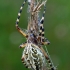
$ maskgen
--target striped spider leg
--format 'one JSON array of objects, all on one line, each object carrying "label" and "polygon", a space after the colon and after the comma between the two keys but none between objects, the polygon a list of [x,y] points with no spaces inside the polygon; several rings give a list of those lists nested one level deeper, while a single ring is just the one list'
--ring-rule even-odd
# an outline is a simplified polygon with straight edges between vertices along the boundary
[{"label": "striped spider leg", "polygon": [[[41,38],[43,46],[44,45],[50,44],[50,43],[47,38],[45,42],[44,33],[44,27],[43,26],[45,13],[46,9],[46,5],[44,5],[44,8],[43,15],[40,21],[40,26],[39,35]],[[50,70],[56,70],[56,66],[55,68],[54,66],[51,59],[49,54],[47,49],[45,53],[44,49],[41,47],[40,48],[43,52],[49,64],[50,68]],[[47,53],[46,54],[46,52],[47,52]]]},{"label": "striped spider leg", "polygon": [[39,35],[41,38],[41,40],[42,44],[47,45],[48,44],[49,46],[50,43],[47,38],[44,37],[44,27],[43,26],[45,13],[46,9],[46,5],[44,5],[44,9],[42,17],[40,21],[40,24]]},{"label": "striped spider leg", "polygon": [[16,21],[16,27],[19,32],[25,37],[27,38],[27,35],[18,25],[20,17],[23,7],[27,0],[25,0],[20,8],[20,10],[18,14],[18,17]]},{"label": "striped spider leg", "polygon": [[[19,21],[22,11],[23,8],[27,0],[25,0],[20,8],[18,15],[16,22],[16,28],[26,39],[28,36],[18,25]],[[26,43],[23,43],[18,47],[22,48],[26,46]]]}]

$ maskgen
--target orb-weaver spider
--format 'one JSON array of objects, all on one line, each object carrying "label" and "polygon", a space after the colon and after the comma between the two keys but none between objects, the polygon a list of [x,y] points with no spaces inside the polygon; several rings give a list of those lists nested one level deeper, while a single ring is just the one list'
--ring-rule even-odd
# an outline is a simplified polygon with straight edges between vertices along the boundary
[{"label": "orb-weaver spider", "polygon": [[[46,66],[45,60],[46,62],[45,58],[46,58],[49,64],[51,70],[55,70],[55,68],[53,64],[50,59],[50,58],[43,48],[42,45],[46,45],[51,43],[44,37],[44,27],[43,26],[45,13],[46,7],[46,2],[47,0],[41,2],[41,0],[40,1],[36,0],[38,1],[34,0],[28,0],[28,6],[30,10],[29,13],[30,14],[29,19],[27,30],[27,33],[21,29],[18,25],[20,17],[23,7],[27,0],[25,0],[20,8],[20,10],[18,14],[18,17],[16,21],[16,26],[17,30],[28,40],[26,42],[21,44],[20,47],[20,48],[24,48],[24,49],[21,60],[22,60],[22,61],[25,65],[27,67],[33,70],[48,70],[48,68]],[[38,14],[39,16],[39,12],[42,6],[44,6],[44,9],[42,17],[39,21],[39,19]]]}]

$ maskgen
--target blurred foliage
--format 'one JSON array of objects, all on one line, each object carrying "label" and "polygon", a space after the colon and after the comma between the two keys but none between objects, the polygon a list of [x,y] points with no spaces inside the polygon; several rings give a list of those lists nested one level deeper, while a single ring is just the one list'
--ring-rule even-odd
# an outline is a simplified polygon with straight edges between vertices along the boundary
[{"label": "blurred foliage", "polygon": [[[58,70],[69,70],[70,68],[70,41],[70,0],[48,0],[47,5],[47,10],[46,12],[44,25],[45,29],[45,37],[47,37],[51,43],[49,46],[47,46],[49,53],[53,61],[55,66],[57,66]],[[19,49],[18,46],[23,42],[25,42],[25,38],[20,34],[17,31],[15,27],[15,23],[17,16],[17,14],[21,5],[23,1],[24,0],[19,1],[21,0],[16,1],[18,0],[0,0],[0,70],[27,70],[24,65],[22,64],[21,59],[23,49]],[[20,28],[27,28],[28,17],[27,14],[27,4],[26,4],[23,10],[23,12],[20,20],[20,24],[18,24],[22,27]]]}]

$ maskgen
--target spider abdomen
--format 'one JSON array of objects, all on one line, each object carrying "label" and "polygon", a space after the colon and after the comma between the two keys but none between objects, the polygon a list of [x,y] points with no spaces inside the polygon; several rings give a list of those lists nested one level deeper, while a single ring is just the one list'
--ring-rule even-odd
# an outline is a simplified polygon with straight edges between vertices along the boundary
[{"label": "spider abdomen", "polygon": [[[45,58],[42,52],[39,47],[35,46],[34,46],[30,43],[28,43],[23,52],[22,57],[22,61],[26,67],[31,68],[29,69],[40,70],[44,70],[45,64],[46,66],[45,59]],[[23,59],[24,59],[24,60],[23,61]]]}]

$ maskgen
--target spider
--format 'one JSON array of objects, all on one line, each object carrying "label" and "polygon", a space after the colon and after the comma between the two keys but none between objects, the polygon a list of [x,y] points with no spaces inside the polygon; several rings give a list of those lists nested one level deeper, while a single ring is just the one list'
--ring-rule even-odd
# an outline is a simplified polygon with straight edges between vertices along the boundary
[{"label": "spider", "polygon": [[[18,25],[20,17],[23,7],[27,0],[25,0],[20,8],[20,10],[18,14],[18,16],[16,22],[16,29],[28,40],[26,42],[21,44],[20,47],[20,48],[24,48],[24,50],[22,54],[22,58],[21,59],[24,64],[27,68],[29,68],[33,70],[48,70],[46,66],[46,60],[45,60],[46,58],[48,62],[51,70],[55,70],[55,67],[54,67],[52,62],[51,62],[50,58],[43,48],[42,46],[45,45],[49,45],[50,43],[47,38],[44,37],[44,26],[43,28],[44,19],[46,8],[46,4],[47,0],[41,2],[41,0],[36,2],[36,0],[28,0],[28,6],[30,10],[29,13],[30,14],[28,23],[27,32],[27,33],[21,29]],[[39,16],[38,18],[39,14],[39,12],[42,6],[44,6],[44,9],[43,14],[41,19],[39,21]]]}]

